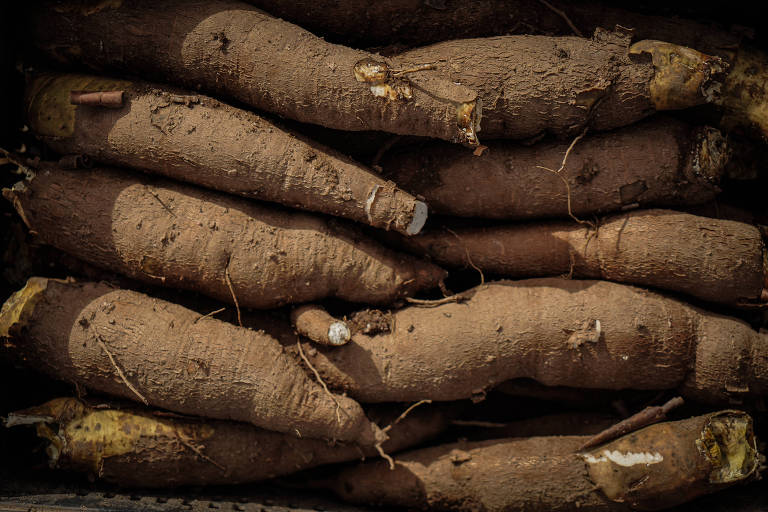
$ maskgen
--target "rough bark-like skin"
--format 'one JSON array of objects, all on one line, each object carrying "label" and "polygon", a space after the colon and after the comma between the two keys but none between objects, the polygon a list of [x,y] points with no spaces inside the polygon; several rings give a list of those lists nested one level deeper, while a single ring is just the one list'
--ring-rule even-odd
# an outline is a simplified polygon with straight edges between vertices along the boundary
[{"label": "rough bark-like skin", "polygon": [[601,281],[581,281],[552,278],[521,281],[502,281],[483,285],[463,294],[467,300],[428,308],[413,306],[393,313],[393,332],[372,337],[357,333],[346,346],[319,350],[310,358],[327,383],[363,402],[432,400],[454,400],[482,394],[484,390],[511,378],[531,378],[545,385],[605,389],[678,389],[686,396],[713,403],[727,403],[729,399],[759,395],[768,391],[768,339],[740,320],[709,313],[672,299],[631,286]]},{"label": "rough bark-like skin", "polygon": [[63,62],[84,64],[92,69],[118,70],[147,77],[158,77],[221,97],[231,97],[249,105],[300,121],[346,130],[379,130],[402,134],[424,135],[459,142],[468,141],[457,120],[457,107],[466,103],[474,105],[476,92],[442,79],[433,70],[416,74],[435,77],[431,84],[412,87],[412,98],[392,99],[374,96],[368,83],[358,82],[353,71],[358,62],[368,59],[384,62],[394,71],[401,69],[397,64],[370,53],[328,43],[306,31],[243,3],[226,0],[145,0],[105,4],[96,0],[76,1],[51,1],[28,12],[30,38],[41,51]]},{"label": "rough bark-like skin", "polygon": [[[561,16],[538,0],[447,0],[440,2],[426,2],[422,0],[391,0],[384,2],[377,0],[247,0],[247,2],[335,41],[345,41],[355,47],[386,46],[395,43],[412,47],[448,40],[516,34],[573,35],[573,31]],[[597,27],[612,28],[617,24],[634,30],[634,39],[658,39],[690,47],[716,55],[727,55],[741,40],[740,36],[707,24],[670,16],[648,16],[627,11],[605,3],[585,1],[550,2],[563,11],[583,34],[592,34]]]},{"label": "rough bark-like skin", "polygon": [[[331,487],[343,499],[357,503],[373,503],[402,507],[435,510],[499,512],[513,510],[533,512],[657,510],[673,506],[748,479],[756,472],[757,456],[749,415],[733,411],[653,425],[586,453],[574,453],[588,437],[544,437],[450,444],[413,451],[400,455],[394,472],[381,463],[368,463],[342,471]],[[746,431],[736,428],[727,433],[748,449],[744,467],[740,467],[725,482],[719,479],[720,453],[727,454],[729,439],[716,438],[717,423],[732,419],[749,424]],[[703,441],[717,449],[718,453],[710,453],[702,445]]]},{"label": "rough bark-like skin", "polygon": [[264,206],[228,195],[102,168],[85,171],[68,171],[49,167],[30,180],[4,191],[27,224],[45,242],[95,265],[153,284],[192,290],[231,303],[233,291],[241,307],[270,308],[289,303],[306,302],[333,296],[354,302],[387,303],[421,289],[434,286],[445,273],[431,264],[391,252],[359,234],[354,227],[321,217]]},{"label": "rough bark-like skin", "polygon": [[[326,464],[357,460],[363,456],[377,457],[376,449],[304,438],[265,430],[241,423],[211,420],[184,419],[158,416],[146,411],[119,409],[91,409],[72,398],[63,398],[11,415],[11,419],[18,421],[30,416],[49,416],[56,425],[52,430],[38,429],[38,434],[49,439],[60,451],[50,462],[58,468],[87,472],[106,481],[128,487],[171,487],[187,485],[228,485],[263,480]],[[436,435],[447,426],[449,417],[439,409],[426,408],[413,412],[389,431],[390,439],[383,444],[383,449],[389,454],[418,444]],[[198,449],[207,459],[197,454],[193,449]]]},{"label": "rough bark-like skin", "polygon": [[[483,106],[480,136],[485,139],[492,138],[526,139],[551,134],[561,137],[574,136],[587,127],[602,130],[629,125],[642,119],[659,109],[654,103],[650,84],[654,82],[657,71],[648,59],[629,54],[630,34],[623,32],[610,32],[598,30],[593,38],[532,36],[509,36],[449,41],[399,54],[398,59],[407,63],[435,62],[439,73],[477,91]],[[706,103],[707,99],[702,95],[674,106],[680,108]]]},{"label": "rough bark-like skin", "polygon": [[[82,75],[39,75],[27,88],[26,113],[33,131],[52,148],[61,154],[85,154],[102,163],[143,169],[176,179],[235,194],[344,217],[381,228],[412,234],[418,231],[426,218],[426,206],[368,169],[335,151],[285,130],[253,113],[235,108],[208,97],[162,86]],[[71,105],[69,99],[71,90],[123,90],[122,108],[103,108]]]},{"label": "rough bark-like skin", "polygon": [[[728,145],[718,131],[710,128],[695,128],[665,117],[606,134],[588,134],[574,146],[561,173],[569,182],[572,212],[577,216],[641,206],[670,206],[703,203],[713,198],[718,191],[717,184],[729,157]],[[568,215],[568,191],[561,178],[537,165],[557,171],[570,143],[546,143],[524,146],[501,141],[488,144],[488,150],[478,157],[443,144],[432,144],[387,154],[381,164],[386,175],[408,191],[425,197],[433,212],[466,217],[519,219],[523,218],[564,217]]]},{"label": "rough bark-like skin", "polygon": [[635,212],[613,216],[598,221],[597,230],[570,220],[564,221],[463,229],[439,230],[403,240],[404,245],[442,265],[456,267],[473,265],[485,272],[513,278],[552,276],[572,273],[573,277],[611,280],[684,293],[708,301],[732,305],[758,301],[762,290],[766,287],[765,248],[760,230],[754,226],[732,221],[707,218],[668,210],[641,210]]},{"label": "rough bark-like skin", "polygon": [[241,328],[197,313],[177,305],[128,290],[114,289],[106,284],[61,282],[42,278],[30,278],[26,287],[7,300],[0,316],[0,335],[12,344],[12,352],[27,365],[60,379],[103,392],[133,400],[146,399],[148,404],[186,414],[250,422],[263,428],[313,438],[337,439],[372,444],[382,436],[377,427],[368,420],[359,404],[340,395],[330,396],[300,368],[275,339],[262,332]]}]

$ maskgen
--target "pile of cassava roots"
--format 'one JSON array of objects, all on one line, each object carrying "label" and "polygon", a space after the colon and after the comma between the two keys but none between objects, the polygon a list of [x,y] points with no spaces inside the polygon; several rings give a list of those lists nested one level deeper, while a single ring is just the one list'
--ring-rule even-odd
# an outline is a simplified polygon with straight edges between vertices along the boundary
[{"label": "pile of cassava roots", "polygon": [[0,368],[40,383],[33,394],[4,387],[3,425],[20,436],[16,447],[45,466],[113,485],[139,489],[254,483],[328,494],[359,506],[454,511],[593,511],[664,510],[732,486],[759,486],[768,391],[768,206],[749,201],[768,175],[768,54],[748,33],[690,19],[637,13],[594,2],[501,1],[47,0],[32,4],[14,19],[25,43],[14,70],[24,88],[13,100],[23,114],[0,152],[4,205]]}]

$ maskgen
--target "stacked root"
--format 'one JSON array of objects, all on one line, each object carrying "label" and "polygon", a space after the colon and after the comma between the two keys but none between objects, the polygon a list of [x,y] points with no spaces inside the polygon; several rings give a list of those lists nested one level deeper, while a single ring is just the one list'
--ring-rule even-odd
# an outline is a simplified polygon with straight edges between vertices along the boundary
[{"label": "stacked root", "polygon": [[[752,417],[742,410],[711,410],[737,403],[747,411],[768,393],[768,338],[738,316],[768,303],[768,255],[761,228],[738,220],[714,219],[680,211],[715,200],[723,177],[738,173],[741,135],[766,137],[766,96],[757,84],[768,60],[725,32],[703,40],[693,21],[672,32],[666,21],[591,4],[572,8],[575,21],[544,2],[511,2],[541,25],[527,35],[510,35],[494,0],[428,11],[407,1],[371,6],[365,19],[407,14],[420,22],[418,33],[359,27],[329,7],[265,1],[215,1],[46,2],[23,17],[36,53],[23,101],[36,155],[4,154],[25,176],[3,192],[36,243],[60,252],[70,273],[44,277],[21,271],[26,283],[4,303],[0,316],[4,357],[74,386],[79,398],[58,398],[8,415],[5,426],[35,425],[53,467],[84,472],[124,486],[165,487],[253,482],[364,457],[384,458],[303,478],[312,487],[327,487],[349,502],[441,510],[658,510],[755,478],[760,464]],[[640,400],[627,407],[511,422],[503,413],[538,398],[592,402],[630,390],[656,404],[665,394],[682,396],[632,415]],[[335,150],[302,133],[321,133],[300,123],[353,132],[388,131],[368,166],[347,156],[356,150],[343,142]],[[409,48],[383,55],[328,42],[280,16],[349,44],[398,42]],[[699,125],[657,111],[709,108],[719,126]],[[432,29],[448,22],[465,38],[446,42]],[[71,72],[38,72],[53,61]],[[345,140],[342,134],[320,134],[319,138]],[[299,122],[286,127],[274,115]]]}]

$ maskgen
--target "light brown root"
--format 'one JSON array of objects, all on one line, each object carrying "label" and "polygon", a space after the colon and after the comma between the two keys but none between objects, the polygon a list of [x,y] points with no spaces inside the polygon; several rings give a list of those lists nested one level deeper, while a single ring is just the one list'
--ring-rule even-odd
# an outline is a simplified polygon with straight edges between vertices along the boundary
[{"label": "light brown root", "polygon": [[596,229],[596,225],[592,222],[580,219],[575,216],[572,211],[572,197],[570,185],[567,179],[562,174],[566,167],[568,158],[574,147],[588,132],[588,127],[585,127],[581,134],[574,138],[565,153],[560,167],[556,170],[546,167],[537,165],[536,167],[540,169],[545,170],[554,174],[560,178],[566,187],[567,199],[567,208],[568,214],[573,220],[582,225],[585,225],[593,229]]},{"label": "light brown root", "polygon": [[417,402],[408,407],[407,409],[392,422],[387,426],[382,429],[382,432],[386,433],[387,432],[401,421],[413,410],[423,404],[428,404],[432,403],[432,399],[425,399]]},{"label": "light brown root", "polygon": [[539,0],[539,2],[551,10],[563,19],[574,33],[576,35],[580,37],[584,37],[582,32],[576,27],[564,11],[556,8],[545,0]]},{"label": "light brown root", "polygon": [[238,323],[241,328],[243,326],[241,317],[241,313],[238,300],[235,293],[231,280],[229,272],[229,260],[225,269],[225,280],[231,294],[234,304],[236,308]]},{"label": "light brown root", "polygon": [[140,400],[143,404],[148,406],[149,404],[146,398],[130,383],[125,375],[116,362],[115,359],[107,347],[101,336],[97,335],[96,339],[103,351],[105,352],[116,371],[123,382]]},{"label": "light brown root", "polygon": [[388,462],[390,471],[395,469],[395,463],[394,459],[385,452],[384,451],[382,447],[382,442],[375,444],[375,447],[380,456]]},{"label": "light brown root", "polygon": [[768,303],[768,289],[763,289],[760,297],[762,302],[767,303]]},{"label": "light brown root", "polygon": [[213,316],[226,310],[226,307],[223,307],[216,310],[210,312],[197,318],[193,323],[196,323],[201,320],[205,318],[207,318]]},{"label": "light brown root", "polygon": [[191,450],[202,459],[210,463],[222,471],[226,473],[227,469],[222,465],[203,453],[201,449],[193,444],[188,440],[177,430],[176,434],[181,444]]},{"label": "light brown root", "polygon": [[318,372],[311,363],[304,353],[300,340],[298,340],[297,343],[298,351],[300,356],[304,362],[314,374],[317,380],[324,390],[333,401],[336,405],[336,414],[338,423],[341,424],[340,411],[344,412],[346,416],[349,416],[346,410],[342,409],[338,401],[334,395],[330,391]]}]

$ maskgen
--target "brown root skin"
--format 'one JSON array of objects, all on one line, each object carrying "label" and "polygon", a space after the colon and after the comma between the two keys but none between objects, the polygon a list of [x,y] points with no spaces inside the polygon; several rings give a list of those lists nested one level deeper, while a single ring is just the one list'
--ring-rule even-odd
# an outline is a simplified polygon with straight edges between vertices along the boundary
[{"label": "brown root skin", "polygon": [[[175,0],[126,2],[105,7],[97,0],[74,2],[50,1],[23,16],[29,23],[30,37],[41,52],[61,62],[76,63],[98,70],[115,70],[169,81],[218,96],[234,98],[248,105],[303,122],[351,131],[378,130],[401,134],[428,136],[455,142],[471,143],[468,134],[458,122],[456,110],[467,96],[476,101],[476,93],[465,86],[455,86],[437,74],[434,88],[408,87],[410,94],[392,98],[389,94],[377,95],[368,84],[357,81],[354,71],[356,64],[365,59],[382,60],[378,55],[329,43],[296,26],[242,3],[228,0]],[[405,69],[385,59],[385,64],[394,70]],[[447,93],[461,89],[460,97]],[[407,75],[401,82],[412,81]]]},{"label": "brown root skin", "polygon": [[[347,345],[329,350],[319,349],[310,359],[331,389],[344,390],[361,402],[436,400],[452,400],[472,397],[508,379],[530,378],[546,385],[614,390],[629,389],[645,390],[678,388],[684,397],[711,403],[726,403],[763,394],[768,390],[768,351],[765,336],[740,320],[712,314],[673,299],[630,286],[603,281],[578,281],[553,278],[520,281],[502,281],[479,286],[465,293],[466,300],[430,308],[408,307],[393,313],[393,332],[369,337],[358,332]],[[514,307],[517,314],[509,315],[510,307]]]},{"label": "brown root skin", "polygon": [[[539,0],[474,0],[470,2],[451,2],[444,8],[437,8],[422,0],[394,0],[379,2],[351,0],[327,1],[296,0],[289,2],[281,0],[246,0],[251,4],[336,42],[345,42],[355,47],[377,47],[391,45],[394,40],[408,47],[416,47],[445,40],[495,36],[502,34],[541,34],[571,36],[575,33],[563,17]],[[628,11],[606,3],[582,0],[556,3],[582,34],[592,34],[596,28],[620,25],[633,29],[635,40],[652,39],[667,41],[697,49],[715,55],[726,56],[742,41],[743,35],[724,30],[716,25],[670,16],[650,16]],[[514,16],[499,15],[505,12],[514,13]],[[384,20],[398,20],[395,24]]]},{"label": "brown root skin", "polygon": [[[719,191],[717,185],[731,155],[724,135],[712,128],[695,128],[670,118],[657,118],[609,133],[589,133],[573,147],[559,176],[540,168],[559,169],[570,143],[543,143],[530,146],[517,145],[506,141],[490,142],[481,157],[464,150],[439,143],[428,143],[422,146],[389,151],[381,161],[384,175],[415,195],[423,196],[434,213],[465,217],[517,219],[569,216],[568,195],[570,190],[571,212],[580,218],[594,214],[638,207],[691,205],[710,201]],[[563,184],[562,177],[568,181],[568,188]]]},{"label": "brown root skin", "polygon": [[52,166],[46,166],[32,179],[4,191],[28,225],[45,242],[97,266],[115,271],[144,282],[200,292],[227,303],[237,302],[244,308],[270,308],[289,303],[308,302],[331,296],[354,302],[386,304],[422,289],[434,287],[445,274],[441,269],[412,257],[396,254],[362,235],[355,226],[333,219],[269,207],[223,194],[104,168],[78,171],[64,171]]},{"label": "brown root skin", "polygon": [[151,405],[186,414],[250,422],[261,427],[302,437],[346,440],[369,446],[387,438],[379,428],[368,420],[359,404],[349,398],[324,392],[284,351],[278,342],[267,334],[237,327],[197,313],[177,305],[127,290],[115,289],[105,284],[65,282],[32,277],[26,286],[9,299],[0,312],[0,336],[14,345],[8,353],[24,364],[66,381],[132,400],[143,398]]},{"label": "brown root skin", "polygon": [[768,141],[768,84],[768,58],[766,54],[748,46],[744,45],[739,48],[731,69],[725,81],[720,105],[724,112],[721,122],[726,128],[747,132]]},{"label": "brown root skin", "polygon": [[718,413],[650,426],[586,453],[573,453],[586,437],[539,437],[450,444],[408,452],[399,456],[397,468],[389,472],[382,463],[369,463],[342,470],[330,486],[343,499],[349,502],[435,510],[483,510],[489,512],[516,510],[539,512],[580,510],[590,512],[664,509],[751,478],[756,474],[758,455],[750,416],[736,411],[723,411]]},{"label": "brown root skin", "polygon": [[321,345],[338,346],[346,344],[350,339],[351,334],[350,329],[345,322],[338,320],[327,313],[323,307],[318,305],[310,304],[301,306],[294,308],[291,312],[291,321],[294,327],[299,334]]},{"label": "brown root skin", "polygon": [[668,210],[642,210],[600,219],[596,229],[569,221],[546,222],[479,228],[440,229],[401,241],[403,245],[439,264],[449,267],[477,268],[483,272],[513,278],[566,275],[576,278],[596,278],[679,292],[707,301],[736,306],[758,302],[765,283],[764,255],[766,250],[759,228],[734,221],[712,219]]},{"label": "brown root skin", "polygon": [[[424,62],[436,62],[436,72],[451,80],[477,91],[483,106],[481,132],[484,138],[527,139],[547,134],[563,137],[575,136],[587,127],[598,130],[607,130],[635,123],[660,109],[693,107],[713,100],[708,91],[716,86],[713,77],[723,64],[719,58],[706,56],[678,46],[669,45],[697,65],[695,74],[674,60],[673,65],[652,64],[649,59],[635,57],[630,49],[631,34],[618,28],[614,32],[598,29],[592,39],[575,37],[511,36],[449,41],[402,53],[395,59],[405,67]],[[660,95],[675,99],[664,103],[658,101]],[[690,86],[681,92],[680,82]]]},{"label": "brown root skin", "polygon": [[[421,230],[427,216],[426,205],[366,168],[337,152],[277,126],[256,114],[229,106],[209,97],[159,85],[75,74],[42,74],[28,84],[26,96],[26,114],[33,132],[57,152],[67,154],[86,154],[105,164],[137,168],[230,193],[338,216],[405,234],[414,234]],[[118,87],[124,89],[125,104],[121,108],[109,109],[72,105],[69,100],[70,91],[81,88],[91,91],[108,90]],[[375,201],[370,201],[371,192],[375,189]]]},{"label": "brown root skin", "polygon": [[[51,465],[58,468],[86,472],[106,481],[127,487],[173,487],[187,485],[227,485],[265,480],[321,465],[356,460],[362,456],[375,457],[377,453],[375,449],[305,438],[265,430],[241,423],[212,420],[182,419],[157,415],[152,411],[107,407],[92,408],[73,398],[60,398],[26,410],[10,413],[8,426],[28,424],[38,425],[38,434],[49,441],[48,453]],[[443,408],[434,407],[415,412],[389,431],[390,439],[383,444],[384,450],[391,453],[416,445],[434,436],[447,427],[451,413]]]}]

